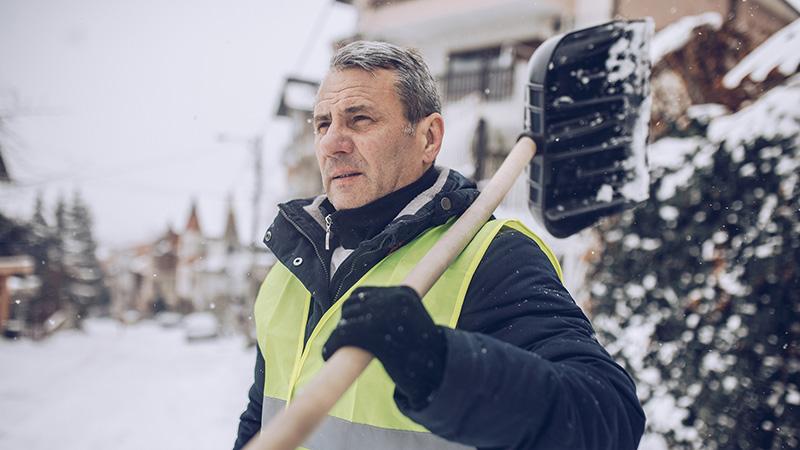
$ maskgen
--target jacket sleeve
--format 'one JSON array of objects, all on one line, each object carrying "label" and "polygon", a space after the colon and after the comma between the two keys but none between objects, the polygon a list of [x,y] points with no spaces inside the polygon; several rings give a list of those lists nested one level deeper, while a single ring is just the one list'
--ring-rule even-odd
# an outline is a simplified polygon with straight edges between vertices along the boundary
[{"label": "jacket sleeve", "polygon": [[238,450],[244,447],[248,443],[251,438],[257,434],[261,427],[261,419],[264,383],[265,371],[265,363],[260,349],[257,344],[256,349],[256,360],[254,372],[254,384],[250,387],[248,396],[249,400],[246,410],[241,414],[238,429],[237,437],[234,445],[233,450]]},{"label": "jacket sleeve", "polygon": [[608,354],[596,340],[590,323],[563,286],[549,260],[534,241],[514,230],[503,230],[490,245],[471,282],[457,330],[447,330],[447,357],[442,383],[422,409],[413,411],[406,402],[398,401],[398,407],[409,417],[446,439],[481,448],[549,449],[558,448],[583,449],[635,449],[643,432],[645,419],[631,378]]}]

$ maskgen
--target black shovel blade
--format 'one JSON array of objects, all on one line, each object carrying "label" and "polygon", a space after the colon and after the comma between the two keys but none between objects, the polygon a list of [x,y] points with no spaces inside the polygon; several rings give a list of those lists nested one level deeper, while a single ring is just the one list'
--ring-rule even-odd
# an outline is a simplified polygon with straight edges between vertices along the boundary
[{"label": "black shovel blade", "polygon": [[599,219],[634,206],[648,198],[649,180],[645,151],[650,113],[649,79],[650,75],[649,41],[653,33],[653,22],[649,20],[615,21],[553,37],[544,42],[533,54],[528,64],[529,80],[527,87],[525,126],[533,135],[537,145],[537,154],[531,162],[529,177],[530,187],[529,201],[532,212],[554,237],[567,237],[593,224]]}]

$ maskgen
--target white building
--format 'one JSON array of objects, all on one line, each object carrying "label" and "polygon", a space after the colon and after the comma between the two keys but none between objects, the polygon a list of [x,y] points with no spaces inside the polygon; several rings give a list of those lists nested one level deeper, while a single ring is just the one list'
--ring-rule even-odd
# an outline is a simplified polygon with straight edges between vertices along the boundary
[{"label": "white building", "polygon": [[295,77],[288,77],[285,81],[275,116],[289,119],[291,128],[291,139],[282,154],[281,161],[286,170],[287,189],[286,194],[289,199],[312,197],[322,192],[322,184],[314,149],[314,138],[313,129],[310,123],[313,113],[314,104],[319,84],[318,82]]},{"label": "white building", "polygon": [[111,280],[114,315],[121,316],[128,311],[135,311],[145,316],[162,311],[185,313],[197,311],[213,311],[223,323],[238,327],[249,315],[259,285],[269,268],[274,262],[272,255],[261,249],[253,249],[240,243],[233,210],[229,206],[224,233],[220,236],[206,236],[200,226],[196,203],[192,205],[185,228],[177,233],[170,229],[154,242],[114,253],[107,263]]},{"label": "white building", "polygon": [[[652,15],[658,30],[684,16],[710,11],[717,12],[723,17],[734,17],[738,25],[749,30],[773,29],[776,23],[794,18],[793,9],[786,0],[755,0],[745,3],[722,0],[680,0],[658,3],[626,0],[353,0],[340,2],[351,4],[358,12],[356,31],[353,36],[332,45],[338,46],[357,39],[382,40],[418,49],[439,81],[445,121],[444,144],[437,163],[457,170],[481,183],[492,175],[508,153],[522,129],[525,86],[527,82],[526,63],[536,47],[549,37],[576,28],[604,22],[614,17],[635,18]],[[591,229],[561,240],[552,237],[533,218],[529,211],[527,176],[522,176],[496,212],[497,217],[514,217],[523,221],[551,245],[562,262],[567,286],[579,302],[587,296],[583,289],[587,260],[594,258],[594,236]],[[305,102],[289,102],[290,98],[300,97],[289,92],[296,80],[289,79],[282,99],[304,112],[291,115],[289,107],[282,109],[284,117],[291,117],[298,132],[285,157],[289,174],[313,174],[318,177],[316,161],[306,157],[313,154],[313,137],[307,124],[314,98],[305,97]],[[313,81],[306,83],[310,94]],[[308,164],[304,170],[298,166]]]},{"label": "white building", "polygon": [[[611,18],[611,1],[449,0],[410,0],[400,1],[356,0],[352,2],[359,12],[356,39],[382,40],[418,49],[439,81],[445,122],[444,143],[436,164],[453,168],[481,184],[492,176],[512,147],[523,128],[523,111],[526,85],[528,81],[527,62],[535,49],[546,39],[579,25],[584,26]],[[586,265],[582,260],[593,240],[590,232],[561,240],[554,239],[533,218],[529,210],[527,176],[521,176],[496,212],[496,216],[518,218],[548,241],[562,262],[567,286],[576,298],[580,297]]]}]

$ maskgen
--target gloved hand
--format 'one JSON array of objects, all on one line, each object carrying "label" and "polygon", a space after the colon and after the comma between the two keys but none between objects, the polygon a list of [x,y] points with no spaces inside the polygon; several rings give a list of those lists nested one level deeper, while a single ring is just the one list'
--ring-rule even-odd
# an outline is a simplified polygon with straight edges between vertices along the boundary
[{"label": "gloved hand", "polygon": [[442,328],[437,326],[425,309],[418,294],[408,286],[391,287],[364,287],[356,289],[344,303],[340,322],[323,347],[323,357],[326,361],[342,346],[353,346],[361,348],[373,354],[383,365],[386,371],[395,383],[398,391],[406,397],[413,409],[419,409],[428,403],[428,398],[440,385],[443,377],[446,354],[446,340]]}]

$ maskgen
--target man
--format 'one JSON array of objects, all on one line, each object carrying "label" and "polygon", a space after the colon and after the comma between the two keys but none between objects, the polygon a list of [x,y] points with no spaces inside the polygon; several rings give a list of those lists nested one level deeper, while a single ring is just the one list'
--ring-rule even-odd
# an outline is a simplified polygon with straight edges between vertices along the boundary
[{"label": "man", "polygon": [[595,340],[591,325],[561,283],[558,262],[547,247],[519,222],[494,220],[487,223],[422,301],[409,287],[398,286],[416,262],[478,195],[475,185],[456,172],[434,166],[445,129],[434,79],[418,53],[385,43],[357,41],[342,48],[332,59],[330,70],[320,87],[314,111],[315,147],[326,195],[279,205],[280,213],[266,233],[265,242],[279,260],[264,282],[254,309],[258,333],[257,361],[247,409],[241,416],[236,449],[244,445],[319,369],[337,349],[350,344],[367,350],[377,357],[305,445],[310,448],[447,448],[636,449],[645,421],[632,381]]}]

